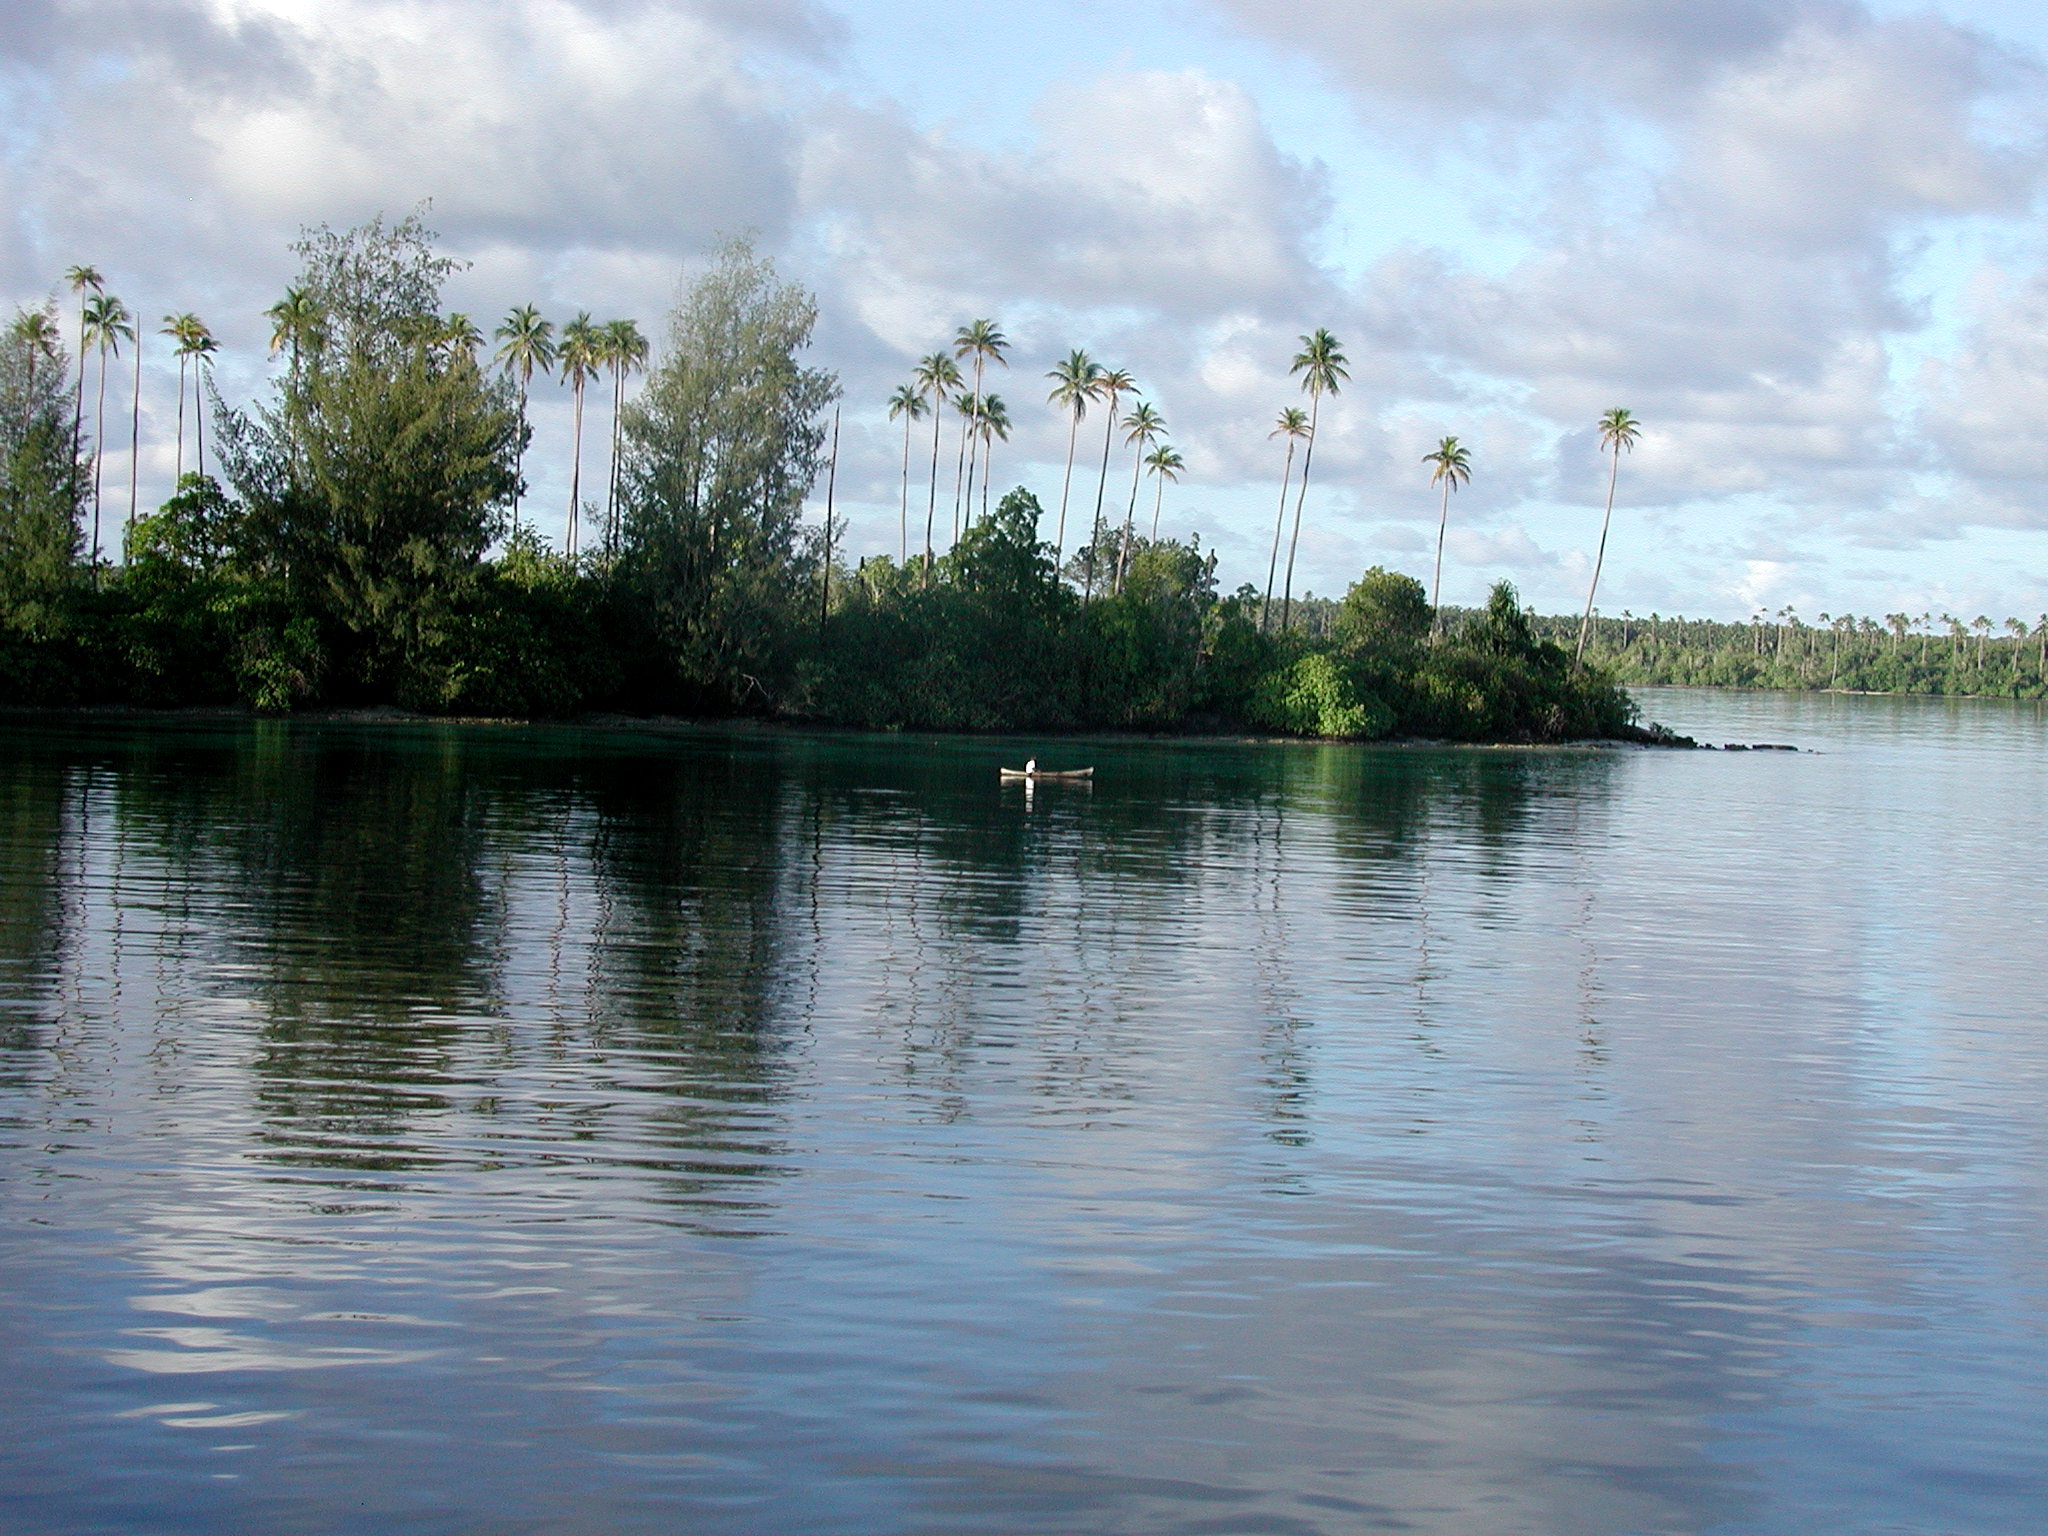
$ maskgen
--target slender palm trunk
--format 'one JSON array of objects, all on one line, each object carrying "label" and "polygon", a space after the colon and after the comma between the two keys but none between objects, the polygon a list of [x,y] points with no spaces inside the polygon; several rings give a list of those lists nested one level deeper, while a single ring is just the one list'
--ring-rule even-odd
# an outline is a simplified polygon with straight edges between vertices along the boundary
[{"label": "slender palm trunk", "polygon": [[1610,482],[1594,569],[1574,655],[1575,663],[1581,660],[1587,643],[1595,596],[1603,562],[1618,475],[1619,444],[1614,447],[1610,475]]},{"label": "slender palm trunk", "polygon": [[1060,507],[1056,540],[1055,571],[1059,568],[1063,556],[1064,544],[1064,530],[1067,514],[1077,433],[1081,418],[1079,412],[1072,412],[1070,416],[1069,442],[1062,485],[1062,497]]},{"label": "slender palm trunk", "polygon": [[1151,533],[1151,542],[1156,544],[1158,540],[1160,517],[1163,506],[1163,493],[1165,481],[1165,475],[1161,474],[1156,476],[1158,482],[1156,487],[1155,500],[1155,513]]},{"label": "slender palm trunk", "polygon": [[204,387],[205,369],[203,361],[194,365],[194,418],[197,471],[200,477],[205,478],[204,439]]},{"label": "slender palm trunk", "polygon": [[1288,439],[1282,484],[1276,517],[1275,530],[1269,562],[1269,575],[1261,611],[1260,626],[1261,634],[1267,632],[1271,600],[1278,573],[1278,553],[1284,528],[1288,493],[1291,480],[1291,466],[1296,444],[1293,436]]},{"label": "slender palm trunk", "polygon": [[182,482],[182,459],[187,391],[187,377],[188,359],[181,353],[178,405],[178,431],[175,474],[178,481]]},{"label": "slender palm trunk", "polygon": [[573,416],[572,481],[566,535],[566,552],[573,557],[577,551],[580,487],[580,449],[584,394],[583,382],[578,379],[573,390]]},{"label": "slender palm trunk", "polygon": [[907,567],[907,516],[908,494],[908,470],[913,419],[906,409],[905,413],[905,430],[902,465],[902,482],[899,524],[899,564]]},{"label": "slender palm trunk", "polygon": [[955,499],[953,509],[953,542],[957,543],[960,536],[963,497],[966,493],[967,448],[970,435],[971,417],[963,415],[961,419],[959,442],[956,454],[956,470]]},{"label": "slender palm trunk", "polygon": [[520,446],[515,457],[515,472],[516,480],[511,522],[511,530],[514,535],[518,533],[520,525],[520,510],[525,484],[523,477],[523,461],[530,432],[528,409],[529,377],[522,377],[520,396]]},{"label": "slender palm trunk", "polygon": [[1136,449],[1132,484],[1127,506],[1127,514],[1120,541],[1115,582],[1115,593],[1122,593],[1134,526],[1135,505],[1142,475],[1145,440],[1141,438]]},{"label": "slender palm trunk", "polygon": [[982,521],[986,521],[989,514],[989,494],[991,475],[990,471],[993,449],[993,434],[984,437],[982,444],[981,484],[982,498]]},{"label": "slender palm trunk", "polygon": [[1447,527],[1448,505],[1451,483],[1447,475],[1442,478],[1439,536],[1436,544],[1435,567],[1431,592],[1432,632],[1440,627],[1440,615],[1441,567]]},{"label": "slender palm trunk", "polygon": [[74,462],[82,456],[82,411],[87,339],[84,303],[82,296],[79,314],[79,345],[77,351],[78,370],[75,385],[73,451]]},{"label": "slender palm trunk", "polygon": [[96,446],[93,482],[93,560],[96,567],[99,561],[101,551],[102,495],[104,452],[105,400],[107,376],[107,346],[103,340],[99,347],[95,436]]},{"label": "slender palm trunk", "polygon": [[924,560],[921,585],[929,587],[934,561],[934,539],[937,478],[943,417],[944,393],[935,393],[933,412],[934,425]]},{"label": "slender palm trunk", "polygon": [[[978,435],[970,434],[975,438],[968,446],[968,495],[965,513],[966,522],[971,525],[973,518],[973,490],[977,448],[985,449],[986,444],[978,439]],[[979,414],[982,404],[982,392],[984,360],[980,353],[976,353],[974,384],[974,397],[977,408],[976,425],[979,421]],[[986,483],[986,467],[984,462],[982,469],[984,488]]]},{"label": "slender palm trunk", "polygon": [[1319,417],[1320,389],[1312,393],[1311,421],[1307,448],[1304,453],[1304,474],[1298,490],[1293,527],[1289,545],[1289,558],[1283,590],[1282,631],[1287,628],[1291,617],[1291,587],[1306,492],[1309,487]]},{"label": "slender palm trunk", "polygon": [[1106,412],[1104,443],[1098,482],[1098,495],[1090,534],[1084,593],[1084,602],[1091,599],[1106,490],[1108,464],[1111,450],[1115,415],[1115,397],[1110,398]]},{"label": "slender palm trunk", "polygon": [[614,517],[617,468],[618,415],[621,398],[622,371],[615,367],[614,384],[614,409],[608,434],[607,488],[603,518],[602,544],[607,557],[613,552],[615,536]]},{"label": "slender palm trunk", "polygon": [[824,555],[821,576],[821,601],[819,622],[821,629],[828,620],[834,532],[834,502],[836,486],[836,462],[839,443],[840,413],[835,408],[830,456],[828,462],[828,484],[824,523]]},{"label": "slender palm trunk", "polygon": [[137,520],[139,488],[139,415],[141,372],[141,338],[143,327],[138,323],[134,340],[134,363],[131,400],[131,478],[128,528],[132,531]]}]

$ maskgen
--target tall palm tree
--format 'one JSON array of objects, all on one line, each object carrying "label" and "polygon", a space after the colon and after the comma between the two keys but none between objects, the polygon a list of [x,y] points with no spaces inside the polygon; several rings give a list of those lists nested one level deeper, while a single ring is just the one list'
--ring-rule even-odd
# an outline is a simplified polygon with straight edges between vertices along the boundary
[{"label": "tall palm tree", "polygon": [[73,450],[74,459],[82,453],[82,414],[85,356],[89,345],[85,334],[87,295],[98,295],[103,292],[104,279],[97,269],[90,265],[73,265],[63,276],[77,298],[79,307],[77,360],[78,374],[75,384]]},{"label": "tall palm tree", "polygon": [[1155,511],[1150,538],[1155,544],[1158,540],[1164,487],[1168,481],[1177,481],[1185,465],[1182,455],[1169,445],[1161,444],[1146,457],[1145,465],[1155,478]]},{"label": "tall palm tree", "polygon": [[20,309],[9,328],[11,337],[27,350],[27,383],[32,396],[37,360],[55,364],[58,359],[61,337],[58,325],[48,309]]},{"label": "tall palm tree", "polygon": [[515,471],[519,478],[515,491],[512,523],[517,532],[520,501],[524,493],[523,458],[529,434],[528,403],[531,379],[537,370],[545,377],[551,373],[556,353],[552,322],[545,320],[534,305],[516,306],[493,332],[500,345],[494,357],[503,372],[519,381],[521,435]]},{"label": "tall palm tree", "polygon": [[1321,397],[1338,393],[1342,382],[1348,380],[1347,359],[1334,335],[1325,328],[1318,328],[1314,333],[1302,336],[1303,350],[1292,361],[1289,372],[1301,376],[1303,389],[1311,395],[1310,431],[1304,457],[1304,474],[1298,490],[1288,563],[1283,591],[1282,630],[1287,628],[1291,615],[1291,585],[1306,494],[1310,481]]},{"label": "tall palm tree", "polygon": [[205,384],[211,357],[218,351],[218,343],[204,323],[195,316],[187,316],[189,323],[187,344],[192,358],[194,405],[195,448],[198,474],[205,476],[204,447],[204,424]]},{"label": "tall palm tree", "polygon": [[1084,600],[1091,598],[1095,572],[1096,548],[1102,526],[1107,480],[1108,464],[1121,396],[1136,391],[1136,380],[1127,370],[1103,370],[1094,380],[1094,395],[1105,405],[1105,433],[1098,483],[1098,494],[1089,540],[1086,578],[1084,586]]},{"label": "tall palm tree", "polygon": [[451,362],[459,355],[466,354],[473,364],[477,350],[484,345],[485,337],[480,329],[466,312],[451,312],[440,324],[436,338],[437,345],[444,359]]},{"label": "tall palm tree", "polygon": [[325,318],[317,301],[307,289],[289,286],[283,297],[263,313],[274,324],[269,344],[272,356],[281,351],[288,351],[291,376],[295,383],[301,373],[303,352],[317,350],[325,338]]},{"label": "tall palm tree", "polygon": [[1599,420],[1598,430],[1600,444],[1611,456],[1610,479],[1601,533],[1587,599],[1575,651],[1575,662],[1581,660],[1587,642],[1597,586],[1602,567],[1615,494],[1619,459],[1623,452],[1631,452],[1640,435],[1641,425],[1626,408],[1609,409]]},{"label": "tall palm tree", "polygon": [[981,398],[979,394],[964,392],[955,397],[956,414],[959,418],[959,438],[956,469],[956,496],[954,508],[953,540],[957,544],[962,532],[963,499],[967,509],[966,515],[971,519],[971,506],[973,491],[971,477],[972,467],[968,460],[971,444],[976,442],[981,414]]},{"label": "tall palm tree", "polygon": [[[990,359],[1007,367],[1004,355],[1010,344],[994,320],[977,319],[959,328],[953,340],[953,352],[956,359],[973,358],[973,395],[978,404],[982,396],[984,367]],[[981,412],[977,409],[963,427],[963,448],[968,456],[965,466],[967,478],[967,519],[972,521],[973,444]],[[960,509],[956,507],[956,539],[959,531]]]},{"label": "tall palm tree", "polygon": [[908,473],[912,425],[926,413],[925,399],[914,384],[902,384],[888,399],[888,417],[893,420],[900,416],[904,419],[904,433],[901,492],[899,514],[899,565],[907,567],[907,531]]},{"label": "tall palm tree", "polygon": [[1271,600],[1278,573],[1278,552],[1284,527],[1292,464],[1297,444],[1309,437],[1311,428],[1309,413],[1297,407],[1285,407],[1279,413],[1274,431],[1268,437],[1285,437],[1287,445],[1273,541],[1269,561],[1269,574],[1260,616],[1261,634],[1267,630],[1270,613]]},{"label": "tall palm tree", "polygon": [[1078,428],[1094,395],[1094,387],[1104,370],[1083,349],[1074,349],[1046,375],[1054,384],[1047,401],[1066,410],[1071,418],[1056,537],[1055,569],[1063,556],[1065,527]]},{"label": "tall palm tree", "polygon": [[616,509],[622,429],[623,389],[625,381],[643,368],[650,353],[649,343],[632,319],[610,321],[604,328],[605,354],[613,375],[614,401],[611,423],[606,513],[606,542],[608,551],[616,552],[620,531]]},{"label": "tall palm tree", "polygon": [[1134,464],[1132,485],[1119,546],[1114,588],[1117,593],[1122,591],[1134,526],[1135,506],[1146,454],[1165,435],[1166,420],[1150,403],[1140,401],[1123,420],[1127,445],[1134,447]]},{"label": "tall palm tree", "polygon": [[188,370],[192,355],[190,343],[200,322],[196,316],[188,312],[180,314],[166,314],[160,333],[176,342],[175,353],[178,359],[180,371],[178,406],[178,428],[175,479],[182,482],[182,457]]},{"label": "tall palm tree", "polygon": [[81,340],[98,354],[98,368],[93,479],[93,564],[97,566],[101,551],[102,503],[107,360],[110,352],[118,357],[120,341],[133,338],[134,330],[128,311],[117,297],[96,292],[84,307]]},{"label": "tall palm tree", "polygon": [[1445,436],[1432,453],[1424,456],[1422,462],[1432,467],[1431,485],[1441,487],[1440,528],[1436,549],[1435,570],[1431,592],[1432,626],[1436,626],[1440,612],[1441,565],[1447,527],[1449,495],[1470,480],[1470,454],[1456,436]]},{"label": "tall palm tree", "polygon": [[565,542],[565,552],[573,557],[577,550],[578,523],[580,507],[580,453],[584,395],[587,383],[600,375],[602,364],[602,338],[588,311],[582,311],[563,328],[558,360],[562,377],[572,389],[572,478]]},{"label": "tall palm tree", "polygon": [[138,518],[139,494],[139,431],[142,347],[140,337],[140,316],[136,315],[132,332],[133,348],[131,391],[130,499],[126,526],[131,533]]},{"label": "tall palm tree", "polygon": [[937,479],[943,406],[961,387],[963,379],[957,364],[949,354],[940,350],[920,360],[913,375],[920,393],[929,397],[933,428],[930,487],[925,538],[925,561],[921,581],[924,586],[929,586],[934,560],[933,546]]},{"label": "tall palm tree", "polygon": [[978,398],[975,427],[981,450],[982,519],[987,519],[991,472],[993,440],[1007,441],[1011,434],[1011,424],[1005,403],[1000,395],[990,393]]}]

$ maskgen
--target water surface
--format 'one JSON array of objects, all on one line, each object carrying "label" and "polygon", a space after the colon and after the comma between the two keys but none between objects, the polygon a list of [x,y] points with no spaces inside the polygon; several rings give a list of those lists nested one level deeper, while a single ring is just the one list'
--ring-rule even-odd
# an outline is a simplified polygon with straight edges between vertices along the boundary
[{"label": "water surface", "polygon": [[[1712,740],[1797,742],[1801,755],[964,741],[725,732],[305,723],[5,723],[0,768],[0,1527],[43,1532],[832,1532],[2005,1533],[2048,1526],[2047,1233],[2043,714],[2008,703],[1648,693],[1655,716]],[[993,769],[1026,754],[1096,763],[1094,788],[999,786]]]}]

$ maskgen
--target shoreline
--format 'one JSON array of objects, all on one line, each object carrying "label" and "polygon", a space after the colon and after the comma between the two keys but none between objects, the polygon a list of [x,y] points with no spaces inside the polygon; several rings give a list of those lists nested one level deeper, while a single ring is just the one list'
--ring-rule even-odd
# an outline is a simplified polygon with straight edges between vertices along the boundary
[{"label": "shoreline", "polygon": [[384,706],[301,710],[285,714],[264,714],[239,705],[160,707],[137,705],[0,706],[0,719],[152,723],[209,723],[270,722],[324,725],[418,725],[611,731],[649,731],[668,734],[840,735],[958,742],[1033,740],[1127,744],[1172,742],[1195,745],[1401,748],[1455,748],[1465,750],[1717,750],[1692,738],[1640,728],[1628,736],[1545,741],[1469,741],[1413,736],[1373,738],[1307,737],[1224,730],[1101,731],[1020,728],[979,731],[914,728],[872,728],[827,722],[736,716],[629,715],[610,712],[558,717],[437,715]]}]

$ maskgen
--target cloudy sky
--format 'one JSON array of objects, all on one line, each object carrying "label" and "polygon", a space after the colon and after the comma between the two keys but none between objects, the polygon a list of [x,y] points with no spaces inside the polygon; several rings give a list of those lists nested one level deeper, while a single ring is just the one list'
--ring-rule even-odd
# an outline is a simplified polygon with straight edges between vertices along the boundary
[{"label": "cloudy sky", "polygon": [[[1590,424],[1609,405],[1629,406],[1648,428],[1623,476],[1601,607],[1746,617],[1755,607],[2034,615],[2048,606],[2048,258],[2036,215],[2048,169],[2048,17],[2016,0],[1140,0],[1117,6],[1061,0],[0,0],[0,300],[39,304],[73,262],[92,261],[143,315],[196,309],[223,339],[222,392],[247,398],[266,380],[264,309],[289,281],[294,232],[432,201],[431,221],[469,266],[449,300],[491,323],[514,303],[637,317],[649,332],[722,232],[749,230],[823,305],[816,351],[848,391],[838,496],[858,552],[895,547],[901,437],[879,406],[915,359],[973,316],[996,317],[1017,345],[996,383],[1019,426],[996,468],[1056,501],[1066,433],[1043,399],[1045,367],[1076,344],[1138,375],[1189,465],[1166,499],[1167,527],[1220,549],[1226,586],[1263,576],[1281,465],[1271,419],[1299,397],[1286,369],[1303,330],[1328,325],[1350,353],[1352,382],[1326,412],[1302,546],[1307,586],[1331,592],[1376,561],[1427,574],[1437,510],[1419,457],[1445,432],[1471,446],[1476,474],[1453,506],[1445,597],[1467,602],[1504,574],[1546,609],[1581,599],[1605,478]],[[567,404],[550,392],[537,414],[532,506],[554,527],[566,498]],[[170,478],[176,368],[145,352],[144,496]]]}]

